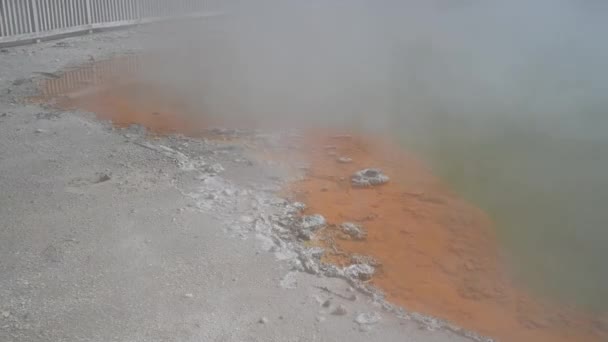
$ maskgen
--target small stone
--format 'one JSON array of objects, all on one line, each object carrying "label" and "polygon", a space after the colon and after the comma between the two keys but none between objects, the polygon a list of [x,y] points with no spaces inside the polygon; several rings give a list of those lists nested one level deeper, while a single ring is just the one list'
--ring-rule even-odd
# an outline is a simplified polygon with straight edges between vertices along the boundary
[{"label": "small stone", "polygon": [[262,324],[266,324],[268,323],[268,319],[265,317],[263,317],[259,319],[258,323]]},{"label": "small stone", "polygon": [[341,163],[345,164],[352,163],[352,158],[346,157],[341,157],[337,158],[337,160],[340,164]]},{"label": "small stone", "polygon": [[10,316],[10,312],[8,311],[3,311],[2,313],[2,317],[6,319],[7,318]]},{"label": "small stone", "polygon": [[342,305],[340,305],[334,309],[331,313],[333,315],[339,316],[343,316],[347,314],[347,309]]},{"label": "small stone", "polygon": [[326,227],[326,222],[325,218],[321,215],[315,214],[317,215],[313,215],[305,216],[301,217],[298,223],[297,222],[297,227],[298,237],[305,240],[310,240],[315,232],[320,229]]},{"label": "small stone", "polygon": [[93,182],[96,183],[102,183],[111,180],[111,175],[110,175],[106,173],[98,173],[97,175],[97,179]]},{"label": "small stone", "polygon": [[305,229],[309,229],[316,230],[321,228],[325,226],[326,222],[325,218],[321,215],[316,214],[314,215],[304,216],[300,218],[299,227]]},{"label": "small stone", "polygon": [[373,325],[378,323],[381,319],[381,317],[379,313],[375,312],[372,312],[368,313],[361,313],[356,316],[355,321],[357,324],[364,325]]},{"label": "small stone", "polygon": [[206,171],[209,173],[214,174],[219,174],[223,172],[224,170],[223,166],[221,164],[217,163],[206,167]]},{"label": "small stone", "polygon": [[361,240],[365,239],[367,235],[365,231],[361,225],[355,223],[349,222],[345,222],[340,225],[340,226],[343,232],[350,236],[352,238],[357,240]]},{"label": "small stone", "polygon": [[331,301],[332,300],[328,299],[322,303],[322,307],[323,307],[327,308],[331,306]]},{"label": "small stone", "polygon": [[61,252],[59,249],[52,245],[48,245],[47,247],[42,253],[43,258],[48,262],[52,262],[57,263],[62,261],[63,257]]},{"label": "small stone", "polygon": [[344,270],[345,275],[352,279],[367,280],[371,279],[375,271],[374,267],[370,265],[366,264],[356,264],[346,267]]},{"label": "small stone", "polygon": [[245,215],[240,217],[240,221],[243,223],[252,223],[254,220],[255,219],[250,216]]},{"label": "small stone", "polygon": [[386,183],[389,181],[389,177],[382,173],[381,169],[371,168],[367,168],[369,169],[364,169],[357,172],[351,176],[351,182],[353,186],[361,188],[381,185]]},{"label": "small stone", "polygon": [[295,272],[288,272],[280,281],[280,286],[285,289],[295,289],[297,286],[297,273]]},{"label": "small stone", "polygon": [[37,129],[36,128],[35,133],[40,134],[40,133],[44,133],[47,131],[42,129],[41,129]]},{"label": "small stone", "polygon": [[185,296],[183,297],[188,298],[193,298],[193,294],[191,293],[187,293],[183,295]]},{"label": "small stone", "polygon": [[350,261],[354,264],[366,264],[374,267],[378,267],[382,265],[380,262],[374,258],[370,256],[357,254],[352,254],[350,257]]},{"label": "small stone", "polygon": [[304,203],[300,202],[294,202],[293,204],[292,202],[292,207],[296,209],[297,210],[301,211],[305,209],[306,207],[306,205]]},{"label": "small stone", "polygon": [[326,319],[326,317],[322,316],[317,316],[316,321],[317,319],[317,322],[321,323],[325,321]]}]

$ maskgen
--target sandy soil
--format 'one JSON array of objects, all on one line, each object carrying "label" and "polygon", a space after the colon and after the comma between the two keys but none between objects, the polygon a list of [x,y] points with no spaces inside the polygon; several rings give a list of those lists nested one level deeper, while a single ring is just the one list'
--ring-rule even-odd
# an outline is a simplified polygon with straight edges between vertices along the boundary
[{"label": "sandy soil", "polygon": [[302,273],[301,256],[307,248],[275,239],[275,221],[291,209],[290,204],[274,195],[285,183],[287,175],[279,166],[258,160],[241,147],[213,141],[176,136],[152,137],[140,128],[118,129],[85,112],[59,110],[23,101],[36,94],[36,80],[55,76],[37,72],[55,72],[95,59],[136,51],[146,31],[114,32],[0,50],[0,341],[399,341],[468,341],[461,335],[395,313],[381,301],[357,291],[346,280]]}]

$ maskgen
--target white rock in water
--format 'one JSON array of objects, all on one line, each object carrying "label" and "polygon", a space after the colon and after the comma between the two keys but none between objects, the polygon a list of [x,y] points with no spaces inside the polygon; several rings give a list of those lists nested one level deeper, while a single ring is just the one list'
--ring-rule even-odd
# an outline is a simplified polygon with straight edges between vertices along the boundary
[{"label": "white rock in water", "polygon": [[365,264],[369,265],[373,267],[377,267],[381,266],[381,263],[373,257],[364,255],[356,254],[352,254],[350,258],[351,262],[355,264]]},{"label": "white rock in water", "polygon": [[351,176],[351,182],[354,187],[367,187],[381,185],[386,183],[389,181],[389,177],[382,173],[381,169],[369,168],[368,169],[364,169],[357,172]]},{"label": "white rock in water", "polygon": [[301,217],[300,222],[299,224],[300,228],[305,229],[317,230],[325,226],[326,222],[325,218],[322,215],[317,214],[313,215],[305,216]]},{"label": "white rock in water", "polygon": [[373,275],[376,269],[372,266],[367,264],[356,264],[346,267],[344,270],[345,275],[353,279],[366,280],[370,280]]},{"label": "white rock in water", "polygon": [[297,228],[298,237],[305,240],[310,240],[314,232],[326,226],[326,222],[325,218],[321,215],[316,214],[314,215],[304,216],[300,218],[296,228]]},{"label": "white rock in water", "polygon": [[300,202],[295,202],[293,203],[292,204],[292,205],[295,209],[300,210],[300,211],[305,209],[306,207],[306,205],[304,203]]},{"label": "white rock in water", "polygon": [[380,314],[376,312],[372,312],[368,313],[361,313],[356,316],[355,321],[357,323],[361,325],[372,325],[376,324],[380,322],[381,318]]},{"label": "white rock in water", "polygon": [[352,238],[355,239],[360,240],[365,239],[366,235],[367,235],[365,231],[361,225],[355,223],[349,222],[345,222],[340,225],[340,226],[343,231]]}]

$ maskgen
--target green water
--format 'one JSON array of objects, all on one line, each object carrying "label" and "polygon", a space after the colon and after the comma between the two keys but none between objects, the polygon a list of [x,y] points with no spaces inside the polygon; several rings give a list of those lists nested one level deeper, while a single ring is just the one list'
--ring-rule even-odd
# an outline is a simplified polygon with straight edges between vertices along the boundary
[{"label": "green water", "polygon": [[575,130],[585,134],[572,134],[517,120],[496,122],[480,127],[470,121],[452,120],[446,117],[436,117],[422,129],[402,130],[399,135],[406,146],[413,149],[430,164],[436,174],[444,179],[461,195],[487,212],[496,223],[503,250],[518,279],[541,295],[550,295],[563,301],[598,311],[608,311],[608,268],[605,264],[608,235],[608,139],[602,127],[608,127],[605,120],[590,118],[582,122],[589,127]]}]

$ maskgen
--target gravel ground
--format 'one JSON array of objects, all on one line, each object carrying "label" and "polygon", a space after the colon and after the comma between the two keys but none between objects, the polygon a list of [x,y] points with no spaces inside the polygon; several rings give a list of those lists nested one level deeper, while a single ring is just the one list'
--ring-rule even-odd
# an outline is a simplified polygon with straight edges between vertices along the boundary
[{"label": "gravel ground", "polygon": [[[35,79],[45,77],[36,72],[55,72],[88,61],[136,51],[146,32],[137,30],[102,33],[27,46],[0,50],[0,341],[435,341],[468,341],[462,334],[438,326],[436,321],[396,311],[376,297],[362,293],[337,270],[316,270],[308,263],[316,252],[304,249],[290,234],[289,229],[277,224],[293,216],[299,206],[277,198],[273,193],[288,176],[278,167],[260,162],[242,163],[251,158],[243,148],[176,136],[150,140],[141,129],[117,129],[96,120],[91,113],[63,112],[24,102],[24,97],[35,94]],[[325,277],[329,271],[343,277]],[[268,136],[254,138],[259,142]]]}]

